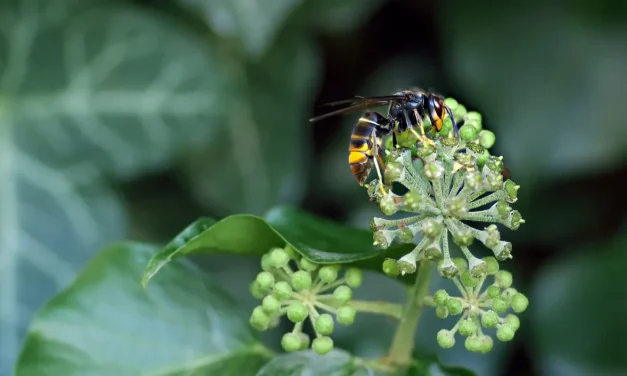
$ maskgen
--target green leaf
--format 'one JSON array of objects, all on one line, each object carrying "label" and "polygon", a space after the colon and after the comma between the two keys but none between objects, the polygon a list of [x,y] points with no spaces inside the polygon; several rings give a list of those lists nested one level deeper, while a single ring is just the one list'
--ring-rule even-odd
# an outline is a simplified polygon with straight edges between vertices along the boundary
[{"label": "green leaf", "polygon": [[[231,61],[231,67],[236,77],[232,90],[238,93],[238,99],[230,102],[228,109],[230,115],[219,138],[207,145],[206,149],[190,156],[186,163],[186,174],[189,185],[198,201],[214,213],[223,216],[235,213],[247,213],[260,215],[279,203],[296,204],[302,199],[310,171],[307,167],[307,158],[310,154],[310,141],[306,132],[309,107],[313,97],[320,68],[320,60],[311,40],[301,38],[295,33],[286,35],[277,42],[260,63],[246,65],[239,61]],[[207,168],[208,161],[215,161],[211,169]]]},{"label": "green leaf", "polygon": [[470,370],[464,367],[443,365],[436,357],[419,357],[421,358],[415,359],[407,373],[406,376],[475,376],[476,374]]},{"label": "green leaf", "polygon": [[32,312],[70,282],[79,268],[105,243],[125,236],[126,218],[117,194],[110,189],[103,177],[127,179],[145,171],[165,168],[175,156],[202,143],[214,135],[223,111],[225,80],[217,71],[212,52],[205,43],[176,22],[130,5],[96,6],[97,2],[31,0],[0,3],[0,196],[0,373],[4,374],[15,359]]},{"label": "green leaf", "polygon": [[[439,2],[438,21],[444,41],[445,62],[453,80],[467,98],[473,98],[474,105],[482,109],[484,124],[497,132],[497,150],[505,156],[505,160],[517,180],[525,189],[540,188],[543,184],[557,179],[590,173],[594,174],[619,167],[624,161],[624,152],[627,130],[624,126],[625,110],[622,90],[627,84],[627,76],[621,73],[627,62],[626,33],[616,33],[606,17],[601,26],[588,9],[577,2],[570,2],[560,7],[558,18],[541,16],[556,13],[551,3],[536,1],[527,2],[524,9],[511,1],[495,8],[490,1],[461,2],[449,1]],[[620,14],[613,6],[613,14]]]},{"label": "green leaf", "polygon": [[72,376],[109,375],[123,376],[128,375],[254,375],[271,355],[270,351],[257,341],[249,329],[245,315],[235,306],[233,301],[197,268],[186,262],[175,262],[155,280],[150,289],[145,290],[136,282],[143,266],[155,252],[155,247],[128,242],[108,247],[91,260],[72,285],[54,298],[38,312],[31,326],[16,369],[16,376],[22,376],[50,374]]},{"label": "green leaf", "polygon": [[[531,330],[532,346],[540,369],[546,374],[567,374],[576,369],[582,374],[600,375],[623,374],[627,372],[624,340],[627,336],[625,289],[627,278],[624,267],[627,263],[627,238],[623,236],[603,244],[592,244],[582,247],[578,250],[568,249],[556,260],[547,264],[535,280],[529,299],[528,326]],[[526,325],[523,317],[522,326]]]},{"label": "green leaf", "polygon": [[345,351],[337,349],[333,349],[332,351],[323,356],[317,354],[310,350],[279,355],[267,363],[257,374],[257,376],[294,376],[299,375],[322,376],[361,376],[372,375],[372,371],[361,365],[356,364],[355,358]]},{"label": "green leaf", "polygon": [[255,256],[259,257],[274,247],[282,247],[289,244],[300,254],[317,263],[350,263],[362,260],[360,266],[381,272],[381,262],[384,254],[396,256],[409,252],[412,246],[405,244],[393,245],[386,252],[372,245],[372,232],[361,229],[349,228],[290,207],[280,207],[270,211],[264,218],[247,214],[238,214],[227,217],[206,228],[206,218],[195,222],[186,229],[152,259],[146,268],[142,281],[144,285],[168,262],[182,256],[199,253],[208,254],[228,253]]},{"label": "green leaf", "polygon": [[304,25],[310,25],[326,33],[333,34],[344,34],[354,30],[366,21],[377,10],[384,4],[384,0],[345,0],[341,1],[331,0],[306,0],[302,6],[297,10],[292,18],[293,24]]},{"label": "green leaf", "polygon": [[201,12],[202,16],[215,33],[224,38],[237,40],[245,51],[253,57],[257,57],[265,53],[272,44],[279,31],[291,12],[298,7],[302,0],[275,0],[271,1],[255,0],[182,0],[182,3],[194,10]]}]

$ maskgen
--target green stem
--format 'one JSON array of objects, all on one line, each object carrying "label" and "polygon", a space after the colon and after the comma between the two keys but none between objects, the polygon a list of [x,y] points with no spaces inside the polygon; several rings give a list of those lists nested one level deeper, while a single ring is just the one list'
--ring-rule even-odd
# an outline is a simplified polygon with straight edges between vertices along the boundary
[{"label": "green stem", "polygon": [[422,302],[428,293],[431,276],[431,263],[426,260],[421,260],[417,273],[417,277],[412,291],[401,316],[400,321],[393,338],[388,359],[390,363],[402,366],[408,366],[411,364],[414,345],[414,339],[423,307]]}]

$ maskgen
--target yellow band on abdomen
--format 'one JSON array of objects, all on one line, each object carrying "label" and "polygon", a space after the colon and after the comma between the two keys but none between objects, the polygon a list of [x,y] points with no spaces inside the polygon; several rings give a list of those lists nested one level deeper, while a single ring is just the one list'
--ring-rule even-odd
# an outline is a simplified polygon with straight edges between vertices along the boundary
[{"label": "yellow band on abdomen", "polygon": [[349,164],[359,163],[363,163],[367,161],[367,159],[368,159],[366,155],[360,152],[354,151],[353,151],[349,153],[349,157],[348,158]]}]

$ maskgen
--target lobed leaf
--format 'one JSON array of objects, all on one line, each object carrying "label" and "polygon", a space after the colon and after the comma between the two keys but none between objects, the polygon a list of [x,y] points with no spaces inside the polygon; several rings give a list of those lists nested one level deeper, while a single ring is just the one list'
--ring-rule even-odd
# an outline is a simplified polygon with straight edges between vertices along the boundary
[{"label": "lobed leaf", "polygon": [[15,359],[32,312],[70,282],[79,268],[104,244],[124,236],[126,217],[118,197],[103,179],[103,174],[125,179],[145,171],[166,167],[177,154],[199,145],[216,134],[214,124],[220,124],[226,81],[217,71],[217,66],[211,50],[204,41],[187,31],[184,26],[146,10],[122,3],[104,5],[100,2],[25,0],[0,3],[0,182],[0,334],[0,374],[5,374]]},{"label": "lobed leaf", "polygon": [[360,266],[381,272],[381,262],[384,254],[398,255],[409,251],[412,246],[405,244],[393,245],[384,251],[373,245],[372,232],[363,229],[349,228],[290,207],[279,207],[268,212],[264,218],[247,214],[232,215],[212,224],[211,220],[202,218],[190,225],[170,243],[151,259],[144,272],[141,283],[145,286],[164,265],[179,257],[196,253],[211,254],[228,253],[255,256],[259,257],[274,247],[283,247],[287,244],[291,245],[298,253],[315,262],[324,264],[337,263],[350,263],[361,261]]},{"label": "lobed leaf", "polygon": [[327,376],[360,376],[373,375],[372,371],[361,365],[358,365],[355,358],[347,352],[339,349],[334,349],[322,357],[311,350],[283,354],[274,358],[258,371],[257,376],[290,376],[294,375]]},{"label": "lobed leaf", "polygon": [[55,297],[38,312],[31,326],[15,372],[16,376],[63,375],[67,376],[114,375],[120,376],[145,375],[254,375],[272,355],[253,335],[246,324],[245,314],[238,309],[230,298],[196,267],[186,262],[175,262],[155,280],[149,291],[142,289],[136,279],[142,268],[157,248],[142,244],[127,242],[109,246],[89,262],[70,287]]}]

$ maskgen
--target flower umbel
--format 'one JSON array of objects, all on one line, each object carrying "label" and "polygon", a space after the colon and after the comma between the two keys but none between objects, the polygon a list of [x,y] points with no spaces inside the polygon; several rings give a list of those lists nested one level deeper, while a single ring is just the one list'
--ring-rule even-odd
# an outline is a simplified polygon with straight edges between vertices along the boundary
[{"label": "flower umbel", "polygon": [[[515,231],[524,221],[519,212],[511,208],[510,204],[516,202],[518,186],[512,181],[503,179],[503,158],[490,155],[488,149],[494,145],[495,133],[482,129],[481,115],[475,112],[466,112],[465,108],[452,99],[447,99],[447,103],[460,123],[459,138],[453,136],[451,118],[446,118],[443,128],[438,134],[427,121],[425,132],[434,134],[434,146],[426,144],[415,145],[414,139],[387,153],[384,179],[387,184],[398,183],[409,191],[403,194],[396,194],[390,189],[384,194],[377,189],[379,183],[377,178],[368,185],[369,195],[378,202],[383,213],[389,216],[403,211],[412,214],[402,219],[374,218],[371,223],[374,234],[374,244],[386,249],[396,239],[410,243],[419,234],[421,239],[413,251],[396,261],[400,274],[415,273],[417,262],[422,259],[439,260],[438,270],[443,277],[451,278],[459,274],[459,267],[453,262],[450,252],[451,240],[461,249],[471,276],[478,278],[485,275],[487,268],[486,262],[471,254],[470,247],[477,240],[492,251],[496,259],[501,261],[511,258],[512,244],[502,239],[496,224],[501,224]],[[481,222],[488,224],[483,228],[471,226],[467,222]],[[387,269],[393,269],[388,261]]]},{"label": "flower umbel", "polygon": [[[261,305],[255,308],[250,318],[250,324],[257,330],[264,331],[279,324],[280,318],[285,315],[294,325],[292,331],[284,335],[281,342],[283,348],[287,351],[299,351],[310,347],[319,354],[327,354],[333,347],[333,341],[330,337],[334,330],[335,321],[341,325],[351,325],[354,321],[359,304],[352,305],[352,289],[359,287],[363,279],[362,273],[358,268],[350,267],[345,270],[344,275],[340,277],[341,265],[318,265],[299,255],[289,245],[284,248],[275,248],[263,256],[261,262],[263,270],[249,288],[254,297],[261,300]],[[316,336],[312,342],[307,334],[302,331],[306,320],[310,321]]]},{"label": "flower umbel", "polygon": [[[436,337],[441,347],[449,348],[454,345],[456,332],[466,337],[465,347],[471,352],[485,353],[493,348],[493,338],[484,334],[482,328],[496,328],[496,337],[501,341],[510,341],[521,323],[515,314],[504,315],[510,307],[516,314],[524,311],[528,304],[527,298],[511,287],[512,273],[499,270],[499,261],[512,259],[512,244],[501,239],[498,224],[516,231],[524,221],[520,213],[509,206],[517,201],[518,186],[504,172],[503,157],[490,155],[489,149],[494,145],[496,137],[493,132],[483,129],[481,114],[468,111],[454,99],[448,98],[444,103],[451,109],[459,126],[459,138],[454,134],[451,120],[448,116],[439,132],[426,120],[423,129],[431,141],[418,142],[411,129],[398,137],[398,148],[386,143],[386,155],[383,176],[387,188],[383,193],[377,178],[368,185],[368,193],[372,201],[377,201],[384,215],[391,216],[401,212],[409,214],[400,219],[374,218],[371,222],[374,244],[384,249],[397,240],[406,243],[417,243],[411,252],[397,259],[385,259],[382,268],[387,275],[394,276],[415,273],[420,262],[421,270],[416,281],[413,299],[422,299],[418,294],[429,284],[428,278],[421,282],[420,273],[429,271],[429,264],[435,263],[441,277],[452,280],[462,295],[453,298],[444,290],[439,290],[431,297],[427,297],[422,304],[434,306],[438,317],[444,318],[450,315],[460,315],[460,319],[452,329],[441,329]],[[407,362],[412,344],[402,324],[397,329],[390,356],[394,362]],[[492,252],[493,256],[477,258],[469,249],[478,241]],[[407,322],[407,327],[415,327],[421,311],[408,309],[401,320]],[[451,253],[454,244],[464,257],[454,257]],[[494,283],[482,291],[486,278],[494,278]],[[404,190],[396,189],[399,184]]]},{"label": "flower umbel", "polygon": [[[493,339],[484,333],[484,329],[496,329],[496,338],[503,342],[512,340],[520,325],[520,320],[515,314],[524,312],[528,305],[528,298],[512,287],[513,278],[510,272],[498,269],[498,262],[492,257],[488,257],[483,260],[488,266],[487,276],[476,278],[472,277],[468,270],[462,270],[460,275],[453,278],[454,283],[460,289],[460,296],[451,296],[443,289],[437,290],[432,297],[427,297],[428,302],[436,306],[436,315],[443,319],[451,315],[461,317],[452,329],[441,329],[437,335],[438,344],[444,348],[450,348],[454,346],[456,332],[465,337],[465,348],[471,352],[488,353],[493,348]],[[494,282],[482,290],[487,278],[491,278]],[[455,259],[460,266],[465,264],[462,259]],[[513,313],[507,313],[511,309]]]}]

